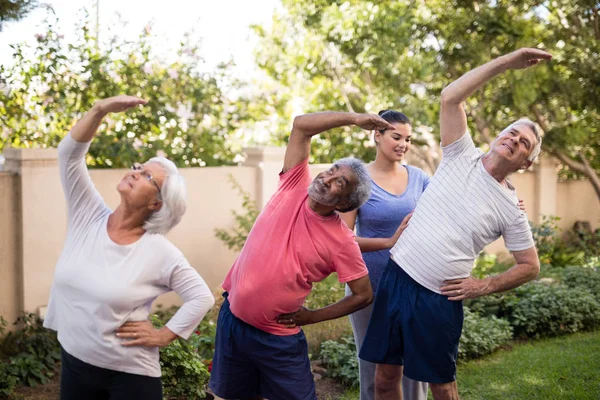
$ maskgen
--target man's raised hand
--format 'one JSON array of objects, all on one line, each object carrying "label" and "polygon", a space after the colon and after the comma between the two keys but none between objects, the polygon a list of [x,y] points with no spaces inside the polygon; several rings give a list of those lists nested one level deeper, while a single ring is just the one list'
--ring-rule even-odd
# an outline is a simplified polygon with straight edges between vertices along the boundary
[{"label": "man's raised hand", "polygon": [[395,128],[393,125],[386,121],[378,115],[370,114],[357,114],[355,123],[354,124],[359,127],[366,130],[385,130],[390,129],[394,130]]},{"label": "man's raised hand", "polygon": [[537,64],[543,60],[549,60],[553,57],[551,54],[545,51],[539,49],[533,48],[522,48],[512,52],[504,56],[506,61],[506,66],[510,69],[523,69]]}]

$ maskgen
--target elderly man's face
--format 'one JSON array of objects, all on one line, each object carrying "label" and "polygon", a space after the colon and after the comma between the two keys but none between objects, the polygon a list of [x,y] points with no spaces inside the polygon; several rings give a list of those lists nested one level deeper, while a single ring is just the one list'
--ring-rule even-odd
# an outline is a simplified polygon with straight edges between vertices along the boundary
[{"label": "elderly man's face", "polygon": [[493,143],[491,151],[499,156],[512,166],[515,171],[522,168],[526,168],[530,163],[528,159],[534,148],[537,142],[534,132],[526,124],[518,124],[502,132],[498,138]]},{"label": "elderly man's face", "polygon": [[328,206],[339,208],[343,208],[348,202],[347,200],[349,196],[356,188],[357,180],[350,168],[344,165],[340,166],[336,164],[326,171],[322,172],[313,180],[308,189],[308,193],[311,199],[318,203]]}]

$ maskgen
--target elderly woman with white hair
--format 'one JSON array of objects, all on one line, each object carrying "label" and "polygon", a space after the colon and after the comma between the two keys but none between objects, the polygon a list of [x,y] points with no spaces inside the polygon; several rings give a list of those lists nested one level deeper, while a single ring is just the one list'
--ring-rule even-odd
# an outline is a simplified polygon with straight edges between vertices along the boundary
[{"label": "elderly woman with white hair", "polygon": [[[121,400],[127,399],[162,400],[161,371],[159,361],[159,347],[166,346],[178,337],[188,338],[214,303],[214,297],[204,281],[190,265],[184,256],[164,235],[180,221],[186,209],[186,190],[184,181],[172,162],[162,157],[153,158],[143,165],[138,164],[116,185],[122,201],[114,211],[109,209],[91,181],[85,163],[85,155],[102,120],[107,114],[146,104],[144,100],[130,96],[117,96],[98,101],[59,144],[59,168],[68,210],[68,226],[66,242],[57,265],[44,326],[57,331],[62,353],[61,386],[60,400],[100,399]],[[174,290],[185,302],[164,328],[155,329],[148,320],[151,304],[159,295]]]}]

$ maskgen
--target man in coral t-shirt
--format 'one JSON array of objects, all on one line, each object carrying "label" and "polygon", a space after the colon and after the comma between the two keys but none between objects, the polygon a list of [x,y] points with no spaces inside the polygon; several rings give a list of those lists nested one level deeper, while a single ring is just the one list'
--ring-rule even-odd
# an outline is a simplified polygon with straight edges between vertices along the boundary
[{"label": "man in coral t-shirt", "polygon": [[[349,125],[356,125],[364,129],[394,129],[388,122],[376,115],[330,112],[299,115],[294,121],[277,190],[257,219],[238,258],[223,283],[225,299],[218,318],[216,344],[210,386],[217,396],[227,399],[256,399],[265,398],[272,400],[316,399],[314,383],[310,367],[306,340],[300,326],[342,317],[363,308],[371,303],[373,296],[366,268],[353,234],[337,214],[358,208],[369,198],[371,186],[369,174],[361,161],[353,158],[340,159],[328,170],[321,173],[311,182],[308,163],[311,137],[332,128]],[[321,281],[333,272],[337,272],[340,282],[347,283],[352,293],[336,303],[314,311],[302,306],[312,287],[312,283]]]}]

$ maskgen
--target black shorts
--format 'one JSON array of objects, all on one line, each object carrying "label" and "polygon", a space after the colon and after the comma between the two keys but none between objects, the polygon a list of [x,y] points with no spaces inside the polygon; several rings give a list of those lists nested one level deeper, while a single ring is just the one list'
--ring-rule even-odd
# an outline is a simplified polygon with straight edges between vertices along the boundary
[{"label": "black shorts", "polygon": [[60,400],[162,400],[162,385],[160,377],[152,377],[105,369],[88,364],[67,353],[61,346]]}]

